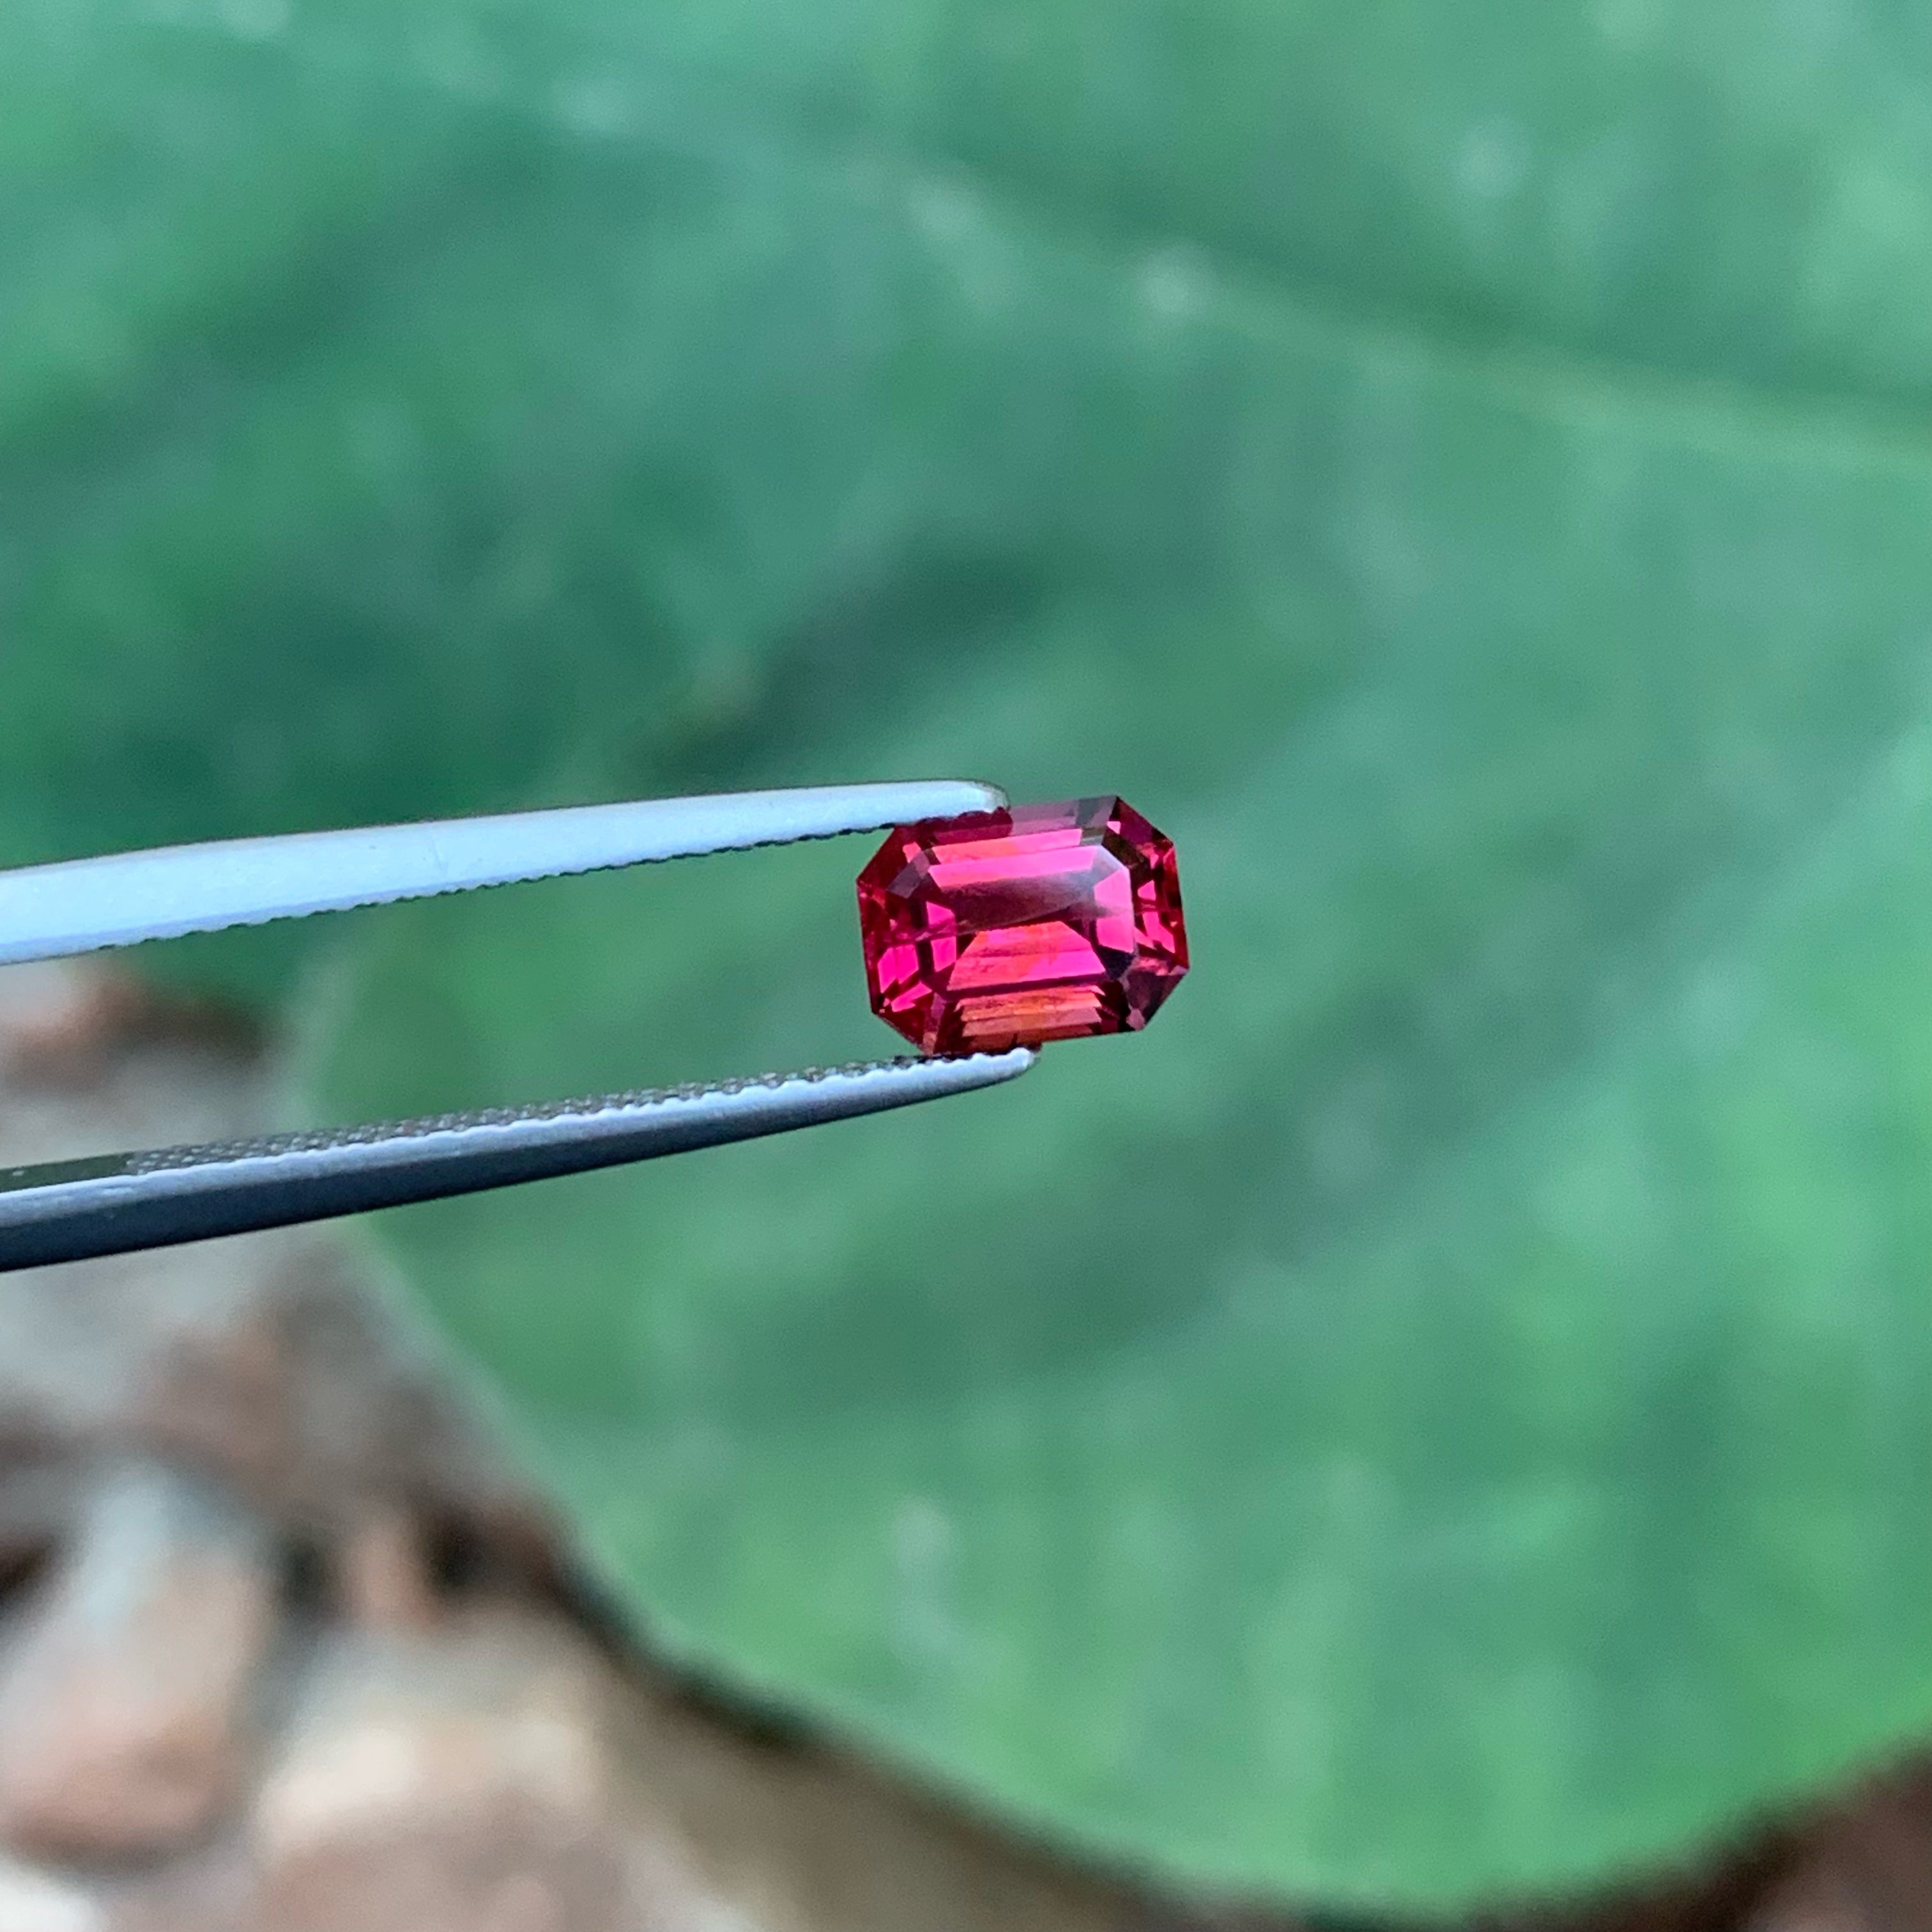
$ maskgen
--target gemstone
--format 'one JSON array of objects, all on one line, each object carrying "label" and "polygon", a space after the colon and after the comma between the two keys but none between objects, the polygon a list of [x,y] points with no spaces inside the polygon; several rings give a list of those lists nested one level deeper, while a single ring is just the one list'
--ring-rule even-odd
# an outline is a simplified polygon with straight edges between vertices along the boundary
[{"label": "gemstone", "polygon": [[1142,1028],[1187,970],[1188,958],[1174,848],[1168,839],[1119,797],[1106,796],[929,820],[895,828],[857,880],[868,984],[874,1011],[926,1053],[985,1052]]}]

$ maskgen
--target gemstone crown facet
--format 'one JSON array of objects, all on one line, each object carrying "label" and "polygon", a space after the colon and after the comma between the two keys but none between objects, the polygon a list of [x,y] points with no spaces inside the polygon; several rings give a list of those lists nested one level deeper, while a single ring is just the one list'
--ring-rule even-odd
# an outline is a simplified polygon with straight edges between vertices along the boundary
[{"label": "gemstone crown facet", "polygon": [[1188,953],[1173,844],[1147,820],[1116,796],[1012,808],[896,826],[859,877],[857,886],[868,989],[874,1011],[926,1053],[988,1052],[1143,1027],[1188,969]]}]

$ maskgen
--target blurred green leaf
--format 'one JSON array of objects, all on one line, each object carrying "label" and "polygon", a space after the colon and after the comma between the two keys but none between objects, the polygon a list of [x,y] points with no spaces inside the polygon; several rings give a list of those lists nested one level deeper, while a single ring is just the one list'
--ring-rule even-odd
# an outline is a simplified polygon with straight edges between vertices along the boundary
[{"label": "blurred green leaf", "polygon": [[[906,1118],[389,1218],[410,1281],[576,1509],[590,1547],[656,1639],[1059,1837],[1213,1883],[1418,1909],[1581,1882],[1687,1843],[1932,1724],[1932,544],[1931,29],[1903,7],[1555,6],[727,4],[649,14],[591,0],[170,0],[148,12],[33,0],[0,25],[0,634],[13,672],[0,824],[8,853],[738,782],[980,775],[1036,798],[1120,788],[1179,843],[1198,968],[1145,1038],[1056,1048],[1022,1087]],[[335,922],[304,1012],[331,1112],[400,1112],[871,1054],[844,845],[502,893]],[[299,959],[214,952],[192,968],[263,984]]]}]

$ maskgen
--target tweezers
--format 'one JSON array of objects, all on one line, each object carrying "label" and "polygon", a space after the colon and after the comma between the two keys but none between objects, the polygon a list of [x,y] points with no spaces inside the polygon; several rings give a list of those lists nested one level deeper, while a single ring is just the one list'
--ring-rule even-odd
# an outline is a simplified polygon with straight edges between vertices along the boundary
[{"label": "tweezers", "polygon": [[[991,1087],[1027,1071],[1036,1056],[1024,1047],[1002,1053],[879,1062],[584,1099],[0,1169],[0,1271],[157,1247],[464,1193],[748,1139]],[[0,872],[0,964],[52,958],[154,940],[518,882],[856,832],[1002,806],[1004,794],[982,784],[938,782],[806,788],[670,799],[188,845]]]}]

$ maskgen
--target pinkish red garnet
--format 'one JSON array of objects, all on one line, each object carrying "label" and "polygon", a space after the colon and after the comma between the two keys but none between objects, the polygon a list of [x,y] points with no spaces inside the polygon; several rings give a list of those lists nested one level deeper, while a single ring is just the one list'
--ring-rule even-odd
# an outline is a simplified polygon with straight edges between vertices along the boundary
[{"label": "pinkish red garnet", "polygon": [[1173,845],[1121,799],[1110,796],[1005,809],[896,827],[858,878],[858,892],[868,980],[873,1010],[926,1053],[982,1052],[1142,1028],[1187,970],[1187,951]]}]

